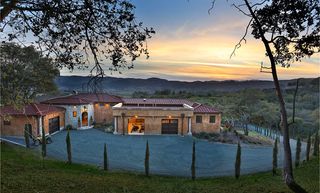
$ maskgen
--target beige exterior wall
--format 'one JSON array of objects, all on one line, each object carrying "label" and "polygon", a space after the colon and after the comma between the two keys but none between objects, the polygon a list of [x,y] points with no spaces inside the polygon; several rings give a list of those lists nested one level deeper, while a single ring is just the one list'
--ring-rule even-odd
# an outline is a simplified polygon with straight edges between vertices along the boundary
[{"label": "beige exterior wall", "polygon": [[96,123],[112,123],[113,121],[113,113],[112,106],[115,104],[109,103],[95,103],[94,106],[94,118]]},{"label": "beige exterior wall", "polygon": [[[192,118],[192,133],[198,133],[202,132],[211,133],[217,132],[216,133],[220,132],[221,122],[221,114],[198,114],[196,112]],[[202,123],[196,123],[196,116],[202,116]],[[210,123],[210,116],[216,116],[216,118],[215,123]]]},{"label": "beige exterior wall", "polygon": [[[137,116],[140,119],[144,119],[145,129],[144,134],[161,134],[162,123],[161,122],[162,119],[178,119],[178,134],[184,133],[182,134],[186,135],[188,131],[188,117],[192,117],[193,115],[193,111],[191,110],[170,110],[148,109],[113,109],[113,116],[116,117],[117,121],[117,132],[120,134],[128,134],[128,123],[130,118],[133,118]],[[185,116],[182,120],[181,114],[182,114],[186,115]],[[124,113],[125,117],[122,117],[122,113]]]},{"label": "beige exterior wall", "polygon": [[64,128],[65,126],[65,112],[54,112],[56,113],[52,113],[47,115],[43,117],[43,126],[45,130],[45,133],[48,134],[49,132],[49,119],[54,118],[58,116],[59,116],[59,118],[60,130]]},{"label": "beige exterior wall", "polygon": [[[25,124],[31,124],[32,128],[32,134],[34,135],[38,135],[38,117],[36,116],[4,116],[6,117],[0,116],[1,122],[0,127],[1,125],[1,135],[8,136],[24,136],[24,130]],[[4,125],[4,120],[10,120],[10,125]]]},{"label": "beige exterior wall", "polygon": [[[6,117],[0,116],[0,118],[1,124],[0,122],[1,130],[1,135],[8,136],[24,136],[24,130],[25,124],[31,124],[32,126],[32,135],[35,136],[41,135],[40,131],[39,130],[39,120],[40,116],[4,116]],[[59,116],[60,122],[60,126],[61,130],[64,126],[65,122],[65,113],[63,112],[55,112],[47,115],[43,117],[43,126],[47,135],[49,132],[49,119]],[[10,120],[10,125],[4,125],[4,119],[6,120]]]}]

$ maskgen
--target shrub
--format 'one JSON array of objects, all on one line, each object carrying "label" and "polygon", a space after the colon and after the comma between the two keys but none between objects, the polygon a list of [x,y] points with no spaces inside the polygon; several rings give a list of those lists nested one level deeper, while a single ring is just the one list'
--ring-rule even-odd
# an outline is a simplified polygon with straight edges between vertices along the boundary
[{"label": "shrub", "polygon": [[90,126],[93,125],[94,125],[93,117],[91,115],[90,118],[89,122]]},{"label": "shrub", "polygon": [[240,176],[240,172],[241,158],[241,149],[240,142],[238,142],[237,152],[236,156],[235,167],[235,176],[237,180]]},{"label": "shrub", "polygon": [[70,130],[74,129],[72,125],[68,124],[66,127],[66,130]]}]

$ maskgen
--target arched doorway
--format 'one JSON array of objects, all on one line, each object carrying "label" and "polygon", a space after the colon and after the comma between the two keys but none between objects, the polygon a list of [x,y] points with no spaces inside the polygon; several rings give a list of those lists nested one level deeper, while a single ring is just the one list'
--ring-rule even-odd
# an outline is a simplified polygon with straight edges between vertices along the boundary
[{"label": "arched doorway", "polygon": [[82,126],[88,126],[88,113],[87,112],[83,112],[82,115]]}]

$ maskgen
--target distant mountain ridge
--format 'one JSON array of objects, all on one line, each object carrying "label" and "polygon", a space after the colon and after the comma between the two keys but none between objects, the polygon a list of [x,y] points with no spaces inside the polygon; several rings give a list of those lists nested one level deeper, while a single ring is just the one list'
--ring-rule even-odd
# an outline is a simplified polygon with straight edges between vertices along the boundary
[{"label": "distant mountain ridge", "polygon": [[[142,79],[132,78],[125,78],[105,77],[102,81],[102,90],[107,91],[113,93],[131,93],[135,91],[153,92],[157,90],[161,90],[168,89],[177,91],[200,92],[226,92],[237,91],[250,88],[259,89],[270,89],[274,88],[273,81],[257,80],[235,81],[234,80],[222,81],[196,81],[192,82],[178,81],[170,81],[165,79],[155,78]],[[75,90],[81,92],[87,91],[87,84],[91,77],[77,76],[58,76],[55,80],[59,90],[62,91],[70,91]],[[282,86],[287,87],[290,82],[295,82],[295,78],[294,80],[284,80],[280,81]],[[319,77],[315,78],[319,83]],[[313,78],[306,79],[312,81]]]}]

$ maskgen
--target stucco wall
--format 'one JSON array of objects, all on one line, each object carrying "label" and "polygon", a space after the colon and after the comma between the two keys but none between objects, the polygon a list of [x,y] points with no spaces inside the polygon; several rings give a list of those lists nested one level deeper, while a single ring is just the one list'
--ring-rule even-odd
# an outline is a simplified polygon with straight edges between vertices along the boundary
[{"label": "stucco wall", "polygon": [[95,122],[98,123],[112,123],[113,121],[113,115],[112,106],[115,104],[105,103],[95,103],[94,106],[94,114]]},{"label": "stucco wall", "polygon": [[10,125],[4,125],[4,117],[2,116],[0,116],[1,124],[0,123],[1,129],[1,135],[10,136],[24,136],[24,130],[25,124],[31,124],[32,128],[32,134],[36,136],[38,135],[38,118],[35,116],[6,116],[5,118],[6,120],[10,120]]},{"label": "stucco wall", "polygon": [[[95,121],[93,104],[87,104],[83,105],[58,105],[66,109],[65,116],[65,126],[70,125],[72,125],[73,128],[81,129],[81,127],[84,128],[86,127],[82,127],[82,114],[85,110],[88,114],[88,119],[89,125],[90,127],[90,118],[91,116],[94,122],[94,119]],[[77,116],[75,117],[73,117],[73,111],[75,111],[77,112]],[[80,119],[80,127],[78,127],[78,119]],[[86,110],[83,108],[86,107]]]},{"label": "stucco wall", "polygon": [[[221,122],[221,114],[196,114],[196,112],[192,118],[192,133],[196,133],[205,132],[209,133],[220,132]],[[196,123],[196,116],[202,116],[202,123]],[[216,116],[216,118],[215,123],[210,123],[210,116]]]},{"label": "stucco wall", "polygon": [[[161,134],[161,129],[162,125],[161,120],[164,119],[178,119],[178,134],[181,134],[182,126],[182,121],[181,114],[183,113],[185,116],[183,120],[183,135],[187,134],[188,130],[188,117],[191,117],[193,114],[192,110],[159,110],[145,109],[141,110],[135,109],[114,109],[113,111],[113,115],[117,117],[117,131],[120,135],[121,134],[123,133],[123,127],[124,129],[124,133],[128,135],[128,123],[129,119],[134,117],[136,116],[140,119],[144,119],[145,121],[145,134]],[[122,113],[126,114],[125,115],[124,118],[122,117]]]}]

